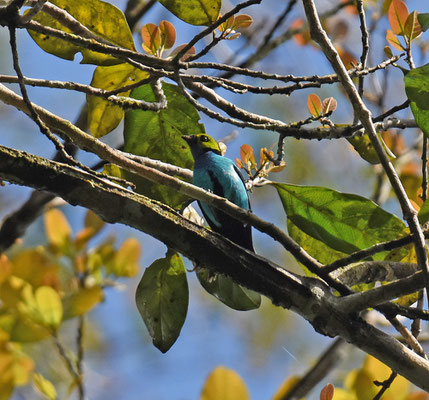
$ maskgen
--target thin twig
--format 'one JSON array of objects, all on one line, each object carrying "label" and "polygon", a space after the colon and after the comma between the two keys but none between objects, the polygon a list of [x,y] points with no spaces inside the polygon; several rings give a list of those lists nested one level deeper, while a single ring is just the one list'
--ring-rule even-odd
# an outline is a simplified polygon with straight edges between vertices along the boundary
[{"label": "thin twig", "polygon": [[182,48],[180,52],[176,54],[172,61],[173,63],[177,63],[197,42],[206,36],[210,34],[218,27],[232,16],[234,15],[244,8],[248,7],[255,4],[259,4],[262,0],[248,0],[238,4],[231,10],[215,21],[205,29],[194,37],[187,45]]},{"label": "thin twig", "polygon": [[391,374],[388,379],[383,382],[379,382],[375,381],[374,384],[381,386],[381,389],[373,399],[374,400],[380,400],[385,392],[390,387],[397,375],[397,373],[392,370]]}]

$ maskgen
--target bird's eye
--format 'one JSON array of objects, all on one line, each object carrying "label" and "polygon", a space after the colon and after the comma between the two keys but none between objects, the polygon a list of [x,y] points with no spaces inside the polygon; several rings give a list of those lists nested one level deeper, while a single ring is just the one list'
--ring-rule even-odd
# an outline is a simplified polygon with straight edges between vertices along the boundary
[{"label": "bird's eye", "polygon": [[204,142],[208,142],[209,140],[209,139],[206,135],[202,135],[200,138],[201,141]]}]

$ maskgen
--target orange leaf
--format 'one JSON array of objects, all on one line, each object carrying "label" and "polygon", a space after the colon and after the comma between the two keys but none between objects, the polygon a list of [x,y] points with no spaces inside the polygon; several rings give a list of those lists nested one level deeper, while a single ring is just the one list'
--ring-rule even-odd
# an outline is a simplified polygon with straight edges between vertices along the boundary
[{"label": "orange leaf", "polygon": [[[309,30],[307,29],[302,32],[297,33],[293,35],[294,40],[301,46],[303,46],[307,45],[310,41],[311,40]],[[297,30],[295,31],[297,31],[301,29],[305,22],[301,19],[297,19],[292,22],[292,23],[290,27],[291,31]]]},{"label": "orange leaf", "polygon": [[[185,61],[190,57],[194,56],[196,53],[196,49],[193,45],[192,48],[187,51],[180,59],[180,61]],[[170,54],[168,58],[172,58],[182,50],[188,44],[183,44],[178,46],[170,53]]]},{"label": "orange leaf", "polygon": [[250,164],[252,167],[257,165],[256,164],[253,148],[251,146],[247,144],[243,144],[240,148],[240,155],[243,162],[246,165]]},{"label": "orange leaf", "polygon": [[322,103],[322,114],[327,114],[334,111],[337,107],[337,102],[335,98],[331,97],[324,99]]},{"label": "orange leaf", "polygon": [[160,34],[161,40],[161,44],[164,48],[165,49],[171,49],[173,46],[176,40],[176,31],[174,27],[170,22],[164,20],[160,22],[159,27]]},{"label": "orange leaf", "polygon": [[238,158],[235,159],[235,160],[238,167],[240,168],[244,168],[242,161]]},{"label": "orange leaf", "polygon": [[322,103],[320,97],[315,94],[310,94],[307,101],[308,109],[311,115],[315,117],[319,116],[321,113],[322,107]]},{"label": "orange leaf", "polygon": [[400,51],[403,51],[404,49],[399,39],[391,30],[387,30],[386,33],[386,39],[388,42],[390,44],[395,48]]},{"label": "orange leaf", "polygon": [[334,395],[334,387],[333,385],[329,383],[323,388],[320,394],[320,400],[332,400]]},{"label": "orange leaf", "polygon": [[249,27],[252,24],[253,20],[249,15],[243,14],[235,17],[234,23],[233,25],[233,29],[241,29]]},{"label": "orange leaf", "polygon": [[148,53],[152,54],[156,54],[156,53],[161,45],[161,37],[159,29],[156,25],[152,23],[148,23],[142,27],[141,35],[143,42],[142,46],[144,50]]},{"label": "orange leaf", "polygon": [[340,57],[345,67],[348,69],[352,68],[354,64],[355,65],[359,63],[358,62],[354,56],[351,53],[339,46],[337,46],[337,49]]},{"label": "orange leaf", "polygon": [[389,8],[388,15],[390,25],[393,32],[398,35],[404,36],[405,26],[406,21],[409,15],[408,9],[405,3],[401,0],[392,0]]},{"label": "orange leaf", "polygon": [[410,13],[405,23],[404,31],[406,36],[407,37],[411,40],[415,39],[416,38],[421,35],[422,31],[421,25],[420,24],[417,18],[418,13],[416,11],[412,11],[414,12]]}]

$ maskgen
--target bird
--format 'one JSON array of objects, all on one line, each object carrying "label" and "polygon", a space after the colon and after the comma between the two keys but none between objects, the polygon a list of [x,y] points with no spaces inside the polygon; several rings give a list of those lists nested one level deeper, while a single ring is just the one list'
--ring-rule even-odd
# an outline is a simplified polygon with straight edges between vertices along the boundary
[{"label": "bird", "polygon": [[[192,135],[183,135],[182,138],[186,141],[189,146],[194,159],[193,184],[197,186],[227,199],[241,208],[251,211],[251,207],[248,194],[243,176],[238,168],[231,159],[222,156],[219,144],[210,136],[204,133]],[[253,245],[251,229],[251,225],[245,224],[235,219],[223,212],[211,206],[207,203],[203,201],[198,201],[201,210],[207,222],[211,229],[250,251],[255,252]]]}]

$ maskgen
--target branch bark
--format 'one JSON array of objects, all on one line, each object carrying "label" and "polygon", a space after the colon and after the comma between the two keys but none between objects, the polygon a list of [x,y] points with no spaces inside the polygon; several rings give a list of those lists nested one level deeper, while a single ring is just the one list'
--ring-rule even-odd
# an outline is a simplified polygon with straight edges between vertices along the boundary
[{"label": "branch bark", "polygon": [[429,362],[410,350],[395,339],[370,325],[355,314],[350,315],[348,310],[338,312],[339,306],[343,300],[334,296],[327,285],[317,279],[300,277],[290,273],[268,260],[244,249],[215,233],[193,223],[185,219],[163,204],[132,192],[107,180],[94,179],[91,175],[72,166],[51,161],[16,150],[0,146],[0,177],[4,180],[50,192],[73,205],[77,205],[91,209],[107,222],[126,224],[149,234],[194,261],[218,273],[229,275],[238,283],[267,296],[276,305],[290,309],[302,315],[319,333],[333,337],[339,336],[377,358],[421,388],[429,391]]}]

